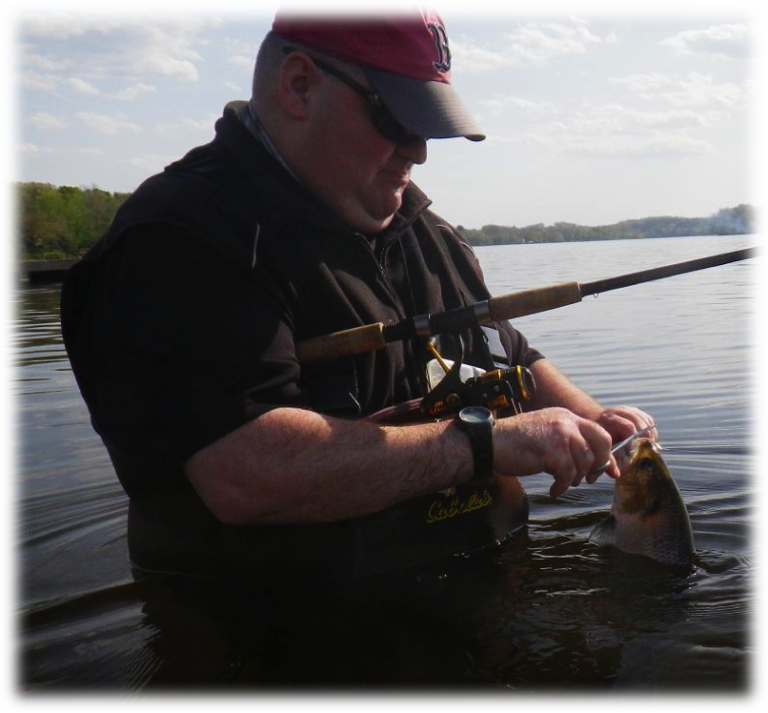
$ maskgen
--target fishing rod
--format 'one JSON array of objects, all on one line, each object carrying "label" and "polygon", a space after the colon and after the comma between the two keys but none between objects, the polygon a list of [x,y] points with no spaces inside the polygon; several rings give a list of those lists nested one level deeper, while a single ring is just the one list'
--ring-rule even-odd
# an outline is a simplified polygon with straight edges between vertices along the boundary
[{"label": "fishing rod", "polygon": [[427,339],[436,335],[543,312],[580,302],[584,297],[643,283],[748,259],[757,256],[757,248],[748,248],[584,283],[567,282],[519,291],[481,301],[467,306],[435,314],[424,314],[410,317],[396,324],[374,323],[305,340],[297,344],[297,355],[300,363],[309,363],[359,354],[383,348],[390,342],[419,338]]}]

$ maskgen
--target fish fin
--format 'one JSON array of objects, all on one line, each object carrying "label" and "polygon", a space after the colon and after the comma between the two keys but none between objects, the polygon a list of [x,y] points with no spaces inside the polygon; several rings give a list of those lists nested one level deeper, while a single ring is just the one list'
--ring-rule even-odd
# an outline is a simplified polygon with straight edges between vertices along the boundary
[{"label": "fish fin", "polygon": [[589,536],[589,541],[598,545],[615,545],[615,539],[616,521],[614,515],[610,514],[602,521],[594,527]]}]

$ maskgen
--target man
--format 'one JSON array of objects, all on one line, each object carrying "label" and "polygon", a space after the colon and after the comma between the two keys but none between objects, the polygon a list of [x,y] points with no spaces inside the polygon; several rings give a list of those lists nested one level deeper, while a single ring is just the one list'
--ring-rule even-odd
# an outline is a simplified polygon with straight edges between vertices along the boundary
[{"label": "man", "polygon": [[[207,557],[206,570],[229,556],[232,570],[241,562],[289,562],[310,549],[324,562],[348,553],[360,566],[360,528],[385,551],[400,535],[396,523],[410,504],[495,473],[501,489],[518,477],[545,471],[553,475],[552,496],[604,472],[619,476],[610,444],[653,422],[648,415],[630,407],[604,408],[572,384],[508,324],[494,325],[507,362],[531,368],[539,387],[523,414],[464,428],[457,419],[395,427],[366,419],[377,411],[424,395],[427,352],[423,340],[404,340],[377,351],[314,365],[300,364],[295,345],[307,339],[338,330],[460,307],[488,297],[476,260],[457,233],[429,210],[429,201],[410,180],[413,167],[427,160],[427,139],[463,136],[476,141],[485,138],[450,86],[450,53],[445,26],[436,14],[427,12],[397,18],[321,21],[279,14],[258,55],[251,101],[230,103],[216,126],[216,138],[144,183],[119,212],[110,231],[70,275],[63,293],[62,320],[65,341],[79,385],[132,504],[132,557],[147,567],[194,568]],[[460,334],[467,363],[492,369],[494,365],[484,334],[475,327]],[[478,509],[502,495],[483,489],[444,513]],[[419,545],[418,527],[407,545]]]}]

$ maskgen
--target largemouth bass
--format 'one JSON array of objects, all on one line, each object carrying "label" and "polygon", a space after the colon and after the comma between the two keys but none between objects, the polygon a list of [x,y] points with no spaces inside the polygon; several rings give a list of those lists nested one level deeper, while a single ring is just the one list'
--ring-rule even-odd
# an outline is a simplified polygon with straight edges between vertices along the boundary
[{"label": "largemouth bass", "polygon": [[674,480],[655,445],[646,438],[636,440],[636,449],[627,468],[623,470],[620,478],[615,482],[613,503],[610,515],[593,529],[588,540],[596,544],[613,546],[625,552],[642,555],[668,565],[691,565],[694,549],[690,520],[684,501]]}]

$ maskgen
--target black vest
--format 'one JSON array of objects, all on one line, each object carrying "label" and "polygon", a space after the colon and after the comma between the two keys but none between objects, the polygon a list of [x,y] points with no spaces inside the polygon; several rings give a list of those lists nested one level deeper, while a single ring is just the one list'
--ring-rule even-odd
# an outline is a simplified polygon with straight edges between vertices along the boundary
[{"label": "black vest", "polygon": [[[360,563],[358,522],[294,528],[233,528],[220,525],[205,511],[182,472],[182,461],[218,434],[214,427],[193,423],[164,434],[165,425],[186,417],[183,403],[171,418],[156,407],[151,424],[141,406],[142,369],[158,368],[135,359],[130,343],[109,351],[101,337],[113,328],[121,345],[112,307],[123,301],[115,285],[127,282],[135,290],[149,289],[147,275],[126,275],[121,269],[124,254],[143,246],[161,246],[167,234],[226,276],[226,289],[236,289],[238,298],[225,312],[247,347],[252,323],[237,323],[238,306],[255,304],[296,341],[374,322],[392,323],[415,314],[434,313],[472,303],[489,297],[476,257],[455,231],[428,210],[429,201],[414,184],[406,190],[402,209],[373,243],[347,228],[310,196],[243,126],[231,107],[216,124],[216,138],[143,183],[119,211],[109,232],[68,275],[62,294],[62,325],[65,344],[95,427],[107,446],[120,479],[133,501],[134,540],[147,567],[182,569],[200,565],[206,558],[179,544],[190,539],[209,548],[211,569],[227,561],[235,569],[253,553],[263,553],[255,560],[285,562],[284,551],[308,554],[318,547],[333,560],[343,550]],[[221,435],[273,405],[299,405],[342,417],[362,417],[424,394],[423,366],[427,358],[422,346],[405,340],[381,350],[329,363],[300,367],[290,346],[267,347],[275,371],[267,385],[253,384],[241,410],[222,419]],[[509,361],[526,365],[540,356],[506,323],[498,328]],[[466,361],[488,369],[493,363],[480,330],[462,333]],[[386,548],[387,533],[375,528]],[[209,409],[213,426],[218,416]]]}]

